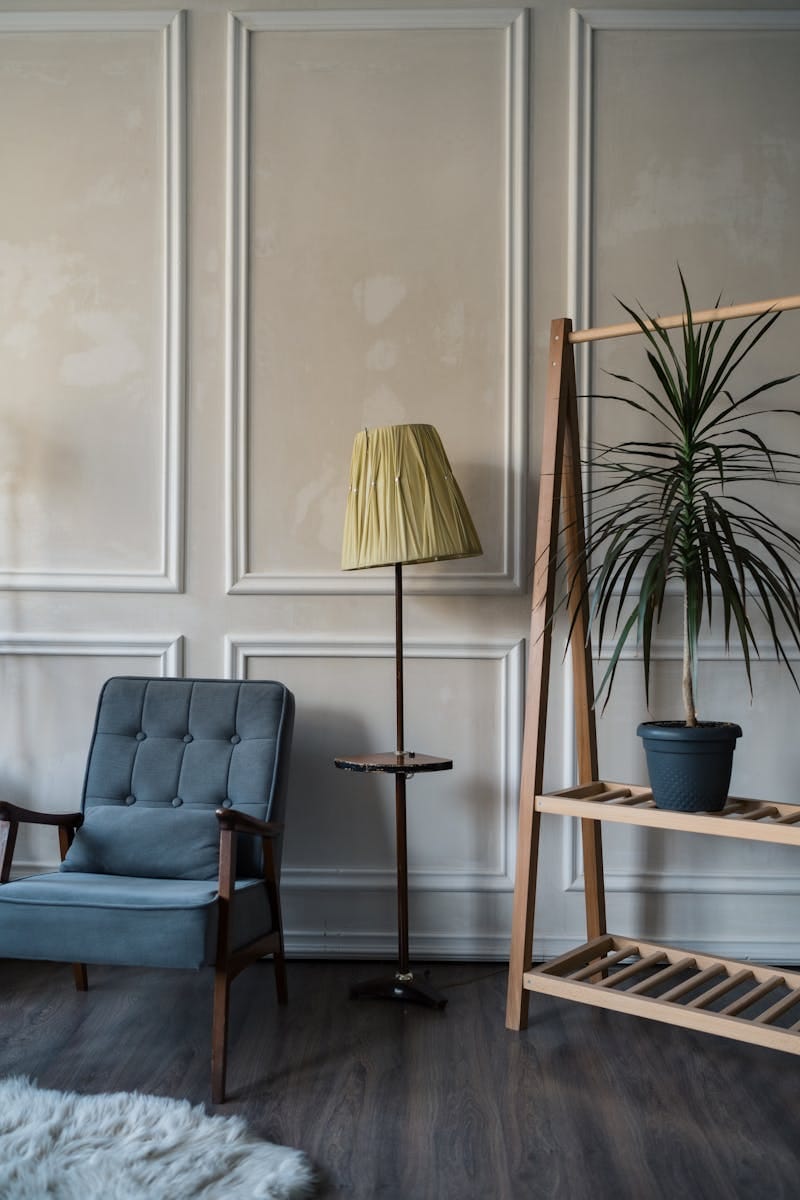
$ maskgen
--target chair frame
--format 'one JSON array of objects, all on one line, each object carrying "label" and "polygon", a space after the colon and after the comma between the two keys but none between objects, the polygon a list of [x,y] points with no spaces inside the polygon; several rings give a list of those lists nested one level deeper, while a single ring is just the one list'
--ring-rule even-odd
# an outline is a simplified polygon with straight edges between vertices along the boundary
[{"label": "chair frame", "polygon": [[[214,989],[211,1058],[211,1091],[213,1104],[223,1104],[226,1098],[227,1058],[231,982],[248,966],[263,957],[273,956],[278,1004],[288,1004],[288,993],[279,884],[272,842],[283,833],[282,823],[262,821],[233,808],[216,810],[220,831],[219,856],[217,945],[214,965]],[[237,834],[259,837],[262,843],[263,873],[275,926],[272,932],[235,951],[230,950],[232,903],[235,888]],[[38,812],[0,801],[0,885],[9,882],[20,823],[57,826],[62,862],[84,817],[82,812],[62,813]],[[88,990],[88,977],[85,963],[77,963],[72,965],[76,988],[80,991]]]}]

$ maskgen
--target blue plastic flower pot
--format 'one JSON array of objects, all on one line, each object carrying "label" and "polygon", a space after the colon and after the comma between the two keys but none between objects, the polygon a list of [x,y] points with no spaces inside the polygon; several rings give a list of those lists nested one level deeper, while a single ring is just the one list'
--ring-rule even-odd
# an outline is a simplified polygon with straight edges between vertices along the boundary
[{"label": "blue plastic flower pot", "polygon": [[688,727],[682,722],[645,722],[638,726],[637,733],[643,740],[652,792],[657,807],[682,812],[714,812],[723,809],[728,795],[735,744],[743,732],[737,724],[725,722],[701,722],[695,727]]}]

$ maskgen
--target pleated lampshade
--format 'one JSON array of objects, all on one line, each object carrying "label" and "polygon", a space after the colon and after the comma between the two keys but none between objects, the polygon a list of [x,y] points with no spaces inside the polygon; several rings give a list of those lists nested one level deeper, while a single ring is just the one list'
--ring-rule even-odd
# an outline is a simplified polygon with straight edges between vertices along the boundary
[{"label": "pleated lampshade", "polygon": [[404,424],[359,431],[354,441],[343,538],[342,569],[349,570],[400,563],[408,564],[475,556],[483,553],[480,541],[436,429],[426,424]]}]

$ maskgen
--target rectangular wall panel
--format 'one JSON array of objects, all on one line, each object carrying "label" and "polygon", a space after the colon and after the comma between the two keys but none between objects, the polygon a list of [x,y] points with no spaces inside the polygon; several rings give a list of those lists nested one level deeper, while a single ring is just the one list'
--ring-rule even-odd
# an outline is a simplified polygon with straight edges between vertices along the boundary
[{"label": "rectangular wall panel", "polygon": [[4,384],[0,398],[0,585],[6,587],[119,590],[175,590],[180,582],[183,349],[183,135],[182,20],[174,14],[0,13],[0,321],[0,373]]},{"label": "rectangular wall panel", "polygon": [[[230,673],[246,678],[278,678],[295,693],[297,709],[283,878],[285,888],[306,898],[320,892],[316,920],[323,920],[327,894],[343,892],[340,938],[356,952],[369,923],[374,894],[388,892],[389,910],[396,885],[393,781],[389,776],[348,772],[334,768],[335,757],[391,749],[394,732],[394,655],[388,643],[310,642],[263,642],[231,638],[228,645]],[[521,726],[523,644],[517,643],[451,645],[413,643],[406,647],[406,731],[408,747],[453,760],[453,770],[416,778],[408,784],[409,887],[416,894],[416,915],[442,938],[440,893],[468,893],[476,897],[511,891]],[[480,705],[464,703],[465,697],[481,697]],[[383,932],[384,945],[391,946],[392,933]]]},{"label": "rectangular wall panel", "polygon": [[231,19],[230,206],[231,294],[230,365],[230,453],[231,589],[238,591],[334,591],[391,590],[386,572],[342,576],[338,569],[352,436],[363,427],[422,421],[437,425],[482,537],[485,554],[475,561],[410,570],[408,590],[501,591],[520,587],[524,458],[526,143],[525,19],[516,12],[240,14]]}]

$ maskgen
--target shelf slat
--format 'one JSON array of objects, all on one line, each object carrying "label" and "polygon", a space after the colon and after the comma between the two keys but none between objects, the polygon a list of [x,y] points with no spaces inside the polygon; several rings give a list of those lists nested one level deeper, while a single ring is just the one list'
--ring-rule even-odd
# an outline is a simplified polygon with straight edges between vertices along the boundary
[{"label": "shelf slat", "polygon": [[640,786],[597,781],[581,786],[535,796],[537,811],[566,815],[581,818],[751,840],[800,846],[800,805],[766,802],[754,799],[730,797],[722,811],[717,813],[684,813],[655,807],[651,790]]},{"label": "shelf slat", "polygon": [[[781,1050],[800,1055],[800,1022],[788,1030],[771,1023],[800,1000],[800,973],[784,972],[777,974],[771,968],[667,947],[609,934],[577,948],[524,974],[524,987],[530,991],[576,1001]],[[648,984],[655,985],[660,978],[671,977],[686,969],[693,973],[660,997],[644,994]],[[774,1002],[761,1016],[750,1017],[746,1015],[755,1003],[783,985],[790,994]],[[723,1011],[712,1011],[709,1007],[715,1000],[749,982],[746,994],[733,1000]],[[690,1002],[680,1003],[680,999],[721,973],[725,978]],[[625,987],[625,982],[660,962],[668,964],[647,980]],[[631,964],[609,973],[607,967],[633,957]]]}]

